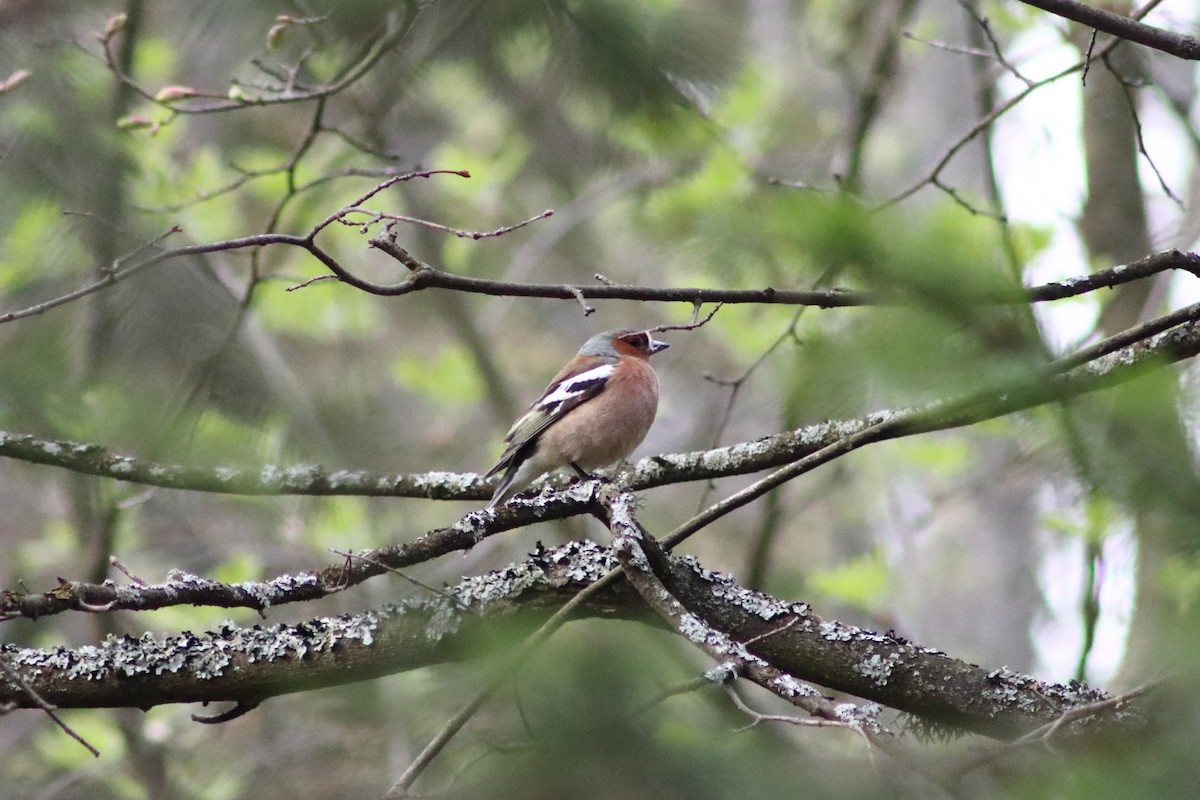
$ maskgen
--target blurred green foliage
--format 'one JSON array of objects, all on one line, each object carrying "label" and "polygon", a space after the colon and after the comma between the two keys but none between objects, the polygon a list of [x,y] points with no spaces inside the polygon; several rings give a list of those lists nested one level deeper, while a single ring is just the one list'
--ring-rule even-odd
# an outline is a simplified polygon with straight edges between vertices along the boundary
[{"label": "blurred green foliage", "polygon": [[[658,357],[664,412],[639,454],[701,450],[819,421],[941,399],[1032,379],[1052,355],[1029,309],[976,303],[977,294],[1017,288],[996,221],[931,190],[884,212],[870,206],[892,186],[905,185],[975,118],[974,95],[939,52],[904,44],[904,76],[865,146],[869,191],[846,197],[833,174],[863,90],[863,58],[879,41],[875,2],[793,4],[610,0],[524,2],[326,3],[268,47],[267,31],[291,4],[143,3],[136,37],[131,78],[151,96],[167,85],[193,86],[207,96],[176,108],[297,91],[341,78],[371,37],[415,8],[413,27],[358,81],[320,103],[282,103],[207,114],[180,114],[119,86],[94,43],[111,9],[59,3],[0,13],[0,76],[29,67],[31,80],[0,98],[0,313],[34,306],[100,278],[116,259],[162,248],[276,231],[302,235],[393,173],[435,168],[471,171],[396,185],[366,205],[468,231],[490,231],[554,208],[555,216],[500,237],[477,240],[399,223],[398,240],[436,268],[512,281],[589,285],[597,272],[620,284],[741,288],[851,287],[887,295],[895,304],[861,310],[732,305]],[[509,423],[583,340],[598,329],[689,320],[691,305],[608,302],[587,318],[575,302],[422,294],[383,299],[328,280],[286,292],[325,268],[297,248],[266,247],[162,264],[78,302],[0,327],[0,425],[13,431],[80,440],[168,463],[262,467],[312,461],[331,469],[486,470]],[[1149,375],[1128,389],[975,428],[868,450],[782,490],[774,516],[755,507],[695,538],[697,554],[715,569],[741,570],[763,529],[772,537],[767,589],[804,587],[864,625],[882,618],[941,631],[965,601],[936,594],[1001,573],[999,564],[921,589],[936,597],[930,619],[906,620],[894,587],[909,578],[888,536],[950,505],[1036,471],[1025,499],[1066,483],[1087,499],[1063,513],[1032,503],[1043,535],[1095,538],[1149,509],[1170,515],[1178,541],[1194,540],[1195,478],[1174,375]],[[872,763],[863,740],[849,732],[752,721],[715,686],[646,705],[712,666],[684,642],[636,624],[587,622],[564,632],[492,703],[428,782],[460,797],[926,797],[935,791],[904,764]],[[496,666],[489,661],[433,668],[357,686],[278,698],[217,730],[189,721],[191,709],[157,708],[143,716],[73,711],[65,719],[104,754],[100,763],[38,715],[7,715],[0,797],[130,797],[376,796]],[[44,591],[57,577],[82,578],[99,562],[103,523],[112,521],[110,548],[150,582],[177,568],[233,582],[323,566],[341,552],[403,541],[452,521],[463,508],[405,500],[195,497],[2,462],[0,478],[0,588]],[[1192,797],[1195,720],[1180,712],[1110,759],[1106,751],[973,774],[971,797]],[[108,634],[216,627],[227,615],[252,625],[250,612],[178,607],[146,616],[62,618],[4,628],[6,640],[35,645],[90,643]],[[606,535],[593,522],[498,536],[465,556],[412,570],[428,586],[519,559],[539,539]],[[320,233],[319,243],[355,274],[393,284],[407,272],[365,246],[382,227],[355,216]],[[656,533],[742,485],[735,479],[647,492],[641,519]],[[421,591],[396,577],[302,608],[273,609],[268,623],[367,608]],[[1001,607],[967,608],[979,640],[1001,639],[996,620],[1013,606],[1025,627],[996,646],[1016,653],[1037,617],[1040,599],[1001,596]],[[1013,515],[982,502],[954,528],[969,550],[987,512],[1031,572],[1038,558]],[[1184,546],[1166,562],[1158,585],[1181,609],[1194,610],[1200,563]],[[1007,226],[1022,263],[1049,250],[1061,221]],[[985,3],[996,29],[1010,36],[1046,21],[1021,5]],[[738,688],[751,706],[781,715],[795,710],[755,689]],[[936,8],[913,23],[921,37],[951,36]],[[982,178],[970,167],[960,180],[982,196]]]}]

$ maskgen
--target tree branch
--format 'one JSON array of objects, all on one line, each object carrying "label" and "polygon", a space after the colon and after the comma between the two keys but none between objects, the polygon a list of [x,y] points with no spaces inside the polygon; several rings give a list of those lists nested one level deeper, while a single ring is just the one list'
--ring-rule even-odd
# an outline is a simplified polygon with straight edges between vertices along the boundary
[{"label": "tree branch", "polygon": [[599,481],[586,481],[564,491],[530,499],[517,498],[502,510],[469,512],[451,527],[436,529],[412,541],[384,548],[361,551],[339,563],[320,570],[280,576],[270,580],[229,584],[173,570],[165,583],[118,585],[110,581],[99,584],[59,579],[59,586],[41,594],[0,591],[0,621],[20,618],[35,619],[72,610],[94,613],[117,611],[146,611],[182,605],[253,609],[262,613],[275,606],[318,599],[339,592],[387,572],[426,562],[451,552],[468,550],[489,536],[530,524],[530,520],[550,521],[580,514],[592,503]]},{"label": "tree branch", "polygon": [[1071,0],[1021,0],[1027,4],[1102,32],[1188,60],[1200,60],[1200,42],[1194,37],[1161,29],[1111,11]]},{"label": "tree branch", "polygon": [[[150,707],[165,703],[228,701],[249,705],[277,695],[364,680],[470,656],[472,642],[490,641],[489,625],[509,617],[542,618],[611,568],[611,556],[597,544],[576,542],[487,575],[466,579],[445,593],[401,602],[363,613],[317,619],[296,625],[240,627],[228,624],[199,636],[188,631],[174,636],[110,637],[96,647],[32,649],[4,645],[0,652],[21,678],[47,702],[63,707]],[[36,706],[28,691],[6,679],[0,682],[0,705]],[[592,613],[628,611],[631,606],[616,589],[594,603]]]},{"label": "tree branch", "polygon": [[[373,238],[369,244],[400,262],[410,270],[410,278],[397,284],[375,284],[344,273],[340,268],[335,274],[344,281],[372,294],[394,296],[430,288],[438,288],[493,296],[530,297],[557,299],[615,299],[665,302],[798,305],[824,308],[911,304],[911,297],[903,291],[876,290],[866,291],[835,288],[826,290],[748,289],[663,288],[627,285],[577,285],[513,283],[458,275],[441,270],[419,260],[397,244],[394,235]],[[1055,301],[1144,278],[1171,269],[1182,269],[1200,277],[1200,255],[1169,249],[1129,264],[1116,266],[1090,275],[1025,288],[968,291],[958,298],[965,304],[1006,305]]]},{"label": "tree branch", "polygon": [[[1200,303],[1152,320],[1047,365],[1039,377],[920,407],[879,411],[859,418],[824,422],[730,446],[688,453],[652,456],[641,460],[622,478],[635,491],[671,483],[747,474],[791,463],[864,429],[885,423],[870,442],[964,426],[1069,397],[1103,389],[1137,377],[1147,362],[1175,362],[1200,353]],[[383,474],[358,470],[329,470],[321,465],[268,466],[255,470],[233,467],[204,468],[162,464],[112,453],[98,444],[48,439],[0,430],[0,456],[135,483],[183,490],[252,495],[288,494],[414,497],[443,500],[480,501],[490,497],[489,485],[473,473],[436,472],[412,474]],[[526,523],[540,518],[533,507],[527,509]]]},{"label": "tree branch", "polygon": [[[891,207],[913,195],[928,184],[947,189],[940,177],[943,170],[966,145],[982,134],[1001,117],[1023,102],[1033,91],[1081,71],[1086,83],[1086,72],[1093,60],[1102,59],[1124,40],[1114,39],[1093,52],[1089,51],[1089,57],[1036,82],[1024,81],[1025,88],[985,114],[965,133],[948,147],[928,174],[879,205],[879,209]],[[1135,14],[1134,18],[1140,18],[1160,1],[1153,0]]]},{"label": "tree branch", "polygon": [[[292,74],[285,85],[274,91],[261,90],[257,97],[248,97],[243,93],[235,94],[197,91],[188,87],[168,87],[158,92],[153,92],[141,86],[123,69],[112,49],[113,38],[125,27],[123,20],[118,23],[120,15],[110,20],[108,27],[100,37],[105,64],[117,79],[144,99],[176,114],[201,114],[230,111],[246,108],[315,101],[337,95],[369,73],[379,60],[400,42],[410,29],[415,18],[418,7],[416,3],[407,3],[404,15],[389,15],[385,29],[362,48],[354,60],[342,65],[335,80],[327,84],[309,88],[297,86]],[[183,91],[169,92],[171,88]]]},{"label": "tree branch", "polygon": [[[869,709],[847,708],[801,700],[812,695],[793,683],[798,678],[908,712],[930,722],[948,725],[1008,741],[1052,720],[1061,720],[1064,711],[1108,699],[1103,693],[1079,684],[1047,686],[1004,668],[992,670],[954,660],[941,651],[921,647],[890,633],[880,634],[816,616],[807,603],[787,603],[738,585],[731,578],[705,570],[694,559],[671,557],[632,517],[633,497],[627,494],[611,502],[615,554],[645,600],[662,613],[681,634],[720,660],[731,659],[747,667],[752,680],[820,717],[845,722],[874,734],[883,733]],[[1108,718],[1108,722],[1133,720],[1137,713]],[[979,714],[978,702],[993,706],[986,714]],[[1070,719],[1095,719],[1088,714]]]},{"label": "tree branch", "polygon": [[[22,680],[0,679],[0,706],[39,707],[28,689],[56,708],[149,707],[166,703],[228,701],[247,708],[276,695],[356,682],[480,654],[480,642],[492,642],[491,626],[504,619],[528,629],[611,570],[615,563],[610,549],[584,541],[537,553],[505,569],[465,580],[443,594],[408,600],[375,611],[266,628],[228,625],[201,635],[186,632],[175,636],[110,637],[95,647],[36,649],[2,645],[0,653]],[[943,723],[1001,739],[1013,739],[1061,718],[1069,709],[1105,700],[1104,694],[1084,686],[1047,684],[1003,669],[990,671],[888,634],[879,634],[818,617],[806,603],[790,603],[742,587],[727,577],[702,569],[693,559],[669,557],[660,551],[646,551],[655,575],[689,613],[777,671]],[[626,582],[611,582],[578,612],[643,621],[656,619]],[[1089,729],[1123,724],[1136,718],[1135,710],[1110,708],[1079,721]]]},{"label": "tree branch", "polygon": [[[700,648],[720,664],[720,669],[737,676],[745,677],[817,718],[877,735],[891,735],[876,719],[882,709],[876,705],[861,707],[851,703],[837,703],[767,661],[752,654],[746,643],[710,626],[687,609],[663,584],[653,565],[666,563],[665,553],[635,519],[636,498],[629,492],[616,493],[609,491],[603,502],[613,540],[613,549],[626,577],[645,603],[669,624],[674,631]],[[649,558],[646,551],[654,551],[655,558]]]}]

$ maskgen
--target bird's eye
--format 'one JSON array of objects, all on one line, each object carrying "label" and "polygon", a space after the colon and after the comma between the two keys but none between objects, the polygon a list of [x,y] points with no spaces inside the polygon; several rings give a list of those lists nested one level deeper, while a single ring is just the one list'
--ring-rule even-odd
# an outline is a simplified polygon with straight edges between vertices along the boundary
[{"label": "bird's eye", "polygon": [[625,341],[632,346],[639,349],[646,349],[649,345],[648,336],[643,332],[638,332],[640,333],[631,334],[625,337]]}]

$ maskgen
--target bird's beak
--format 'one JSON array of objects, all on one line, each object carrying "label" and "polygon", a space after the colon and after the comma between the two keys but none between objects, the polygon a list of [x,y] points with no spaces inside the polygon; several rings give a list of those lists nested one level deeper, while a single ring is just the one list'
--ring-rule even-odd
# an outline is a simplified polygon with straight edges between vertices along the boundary
[{"label": "bird's beak", "polygon": [[661,341],[655,340],[651,338],[650,341],[650,355],[654,354],[666,349],[670,346],[669,344]]}]

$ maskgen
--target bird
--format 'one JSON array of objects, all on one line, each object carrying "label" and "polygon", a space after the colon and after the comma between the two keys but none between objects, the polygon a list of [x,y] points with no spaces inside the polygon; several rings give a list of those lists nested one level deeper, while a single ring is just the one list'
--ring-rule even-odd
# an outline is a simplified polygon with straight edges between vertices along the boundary
[{"label": "bird", "polygon": [[484,475],[484,480],[503,473],[487,508],[496,508],[544,474],[569,466],[582,478],[592,478],[590,471],[625,459],[640,444],[653,423],[657,410],[659,386],[657,376],[648,359],[670,345],[652,338],[649,331],[624,328],[603,332],[590,337],[523,415],[516,420],[504,439],[506,447],[497,463]]}]

